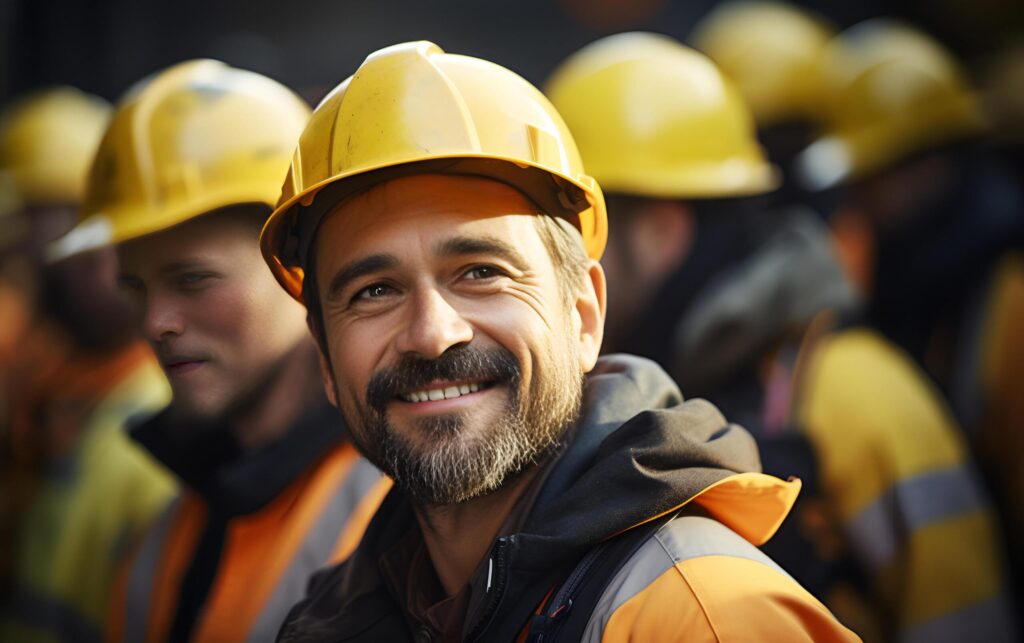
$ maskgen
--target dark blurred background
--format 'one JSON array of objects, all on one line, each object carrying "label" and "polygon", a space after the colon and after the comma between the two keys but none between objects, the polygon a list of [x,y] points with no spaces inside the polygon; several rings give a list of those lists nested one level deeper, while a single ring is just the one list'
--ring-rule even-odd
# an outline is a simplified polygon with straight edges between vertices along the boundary
[{"label": "dark blurred background", "polygon": [[[716,3],[709,0],[397,0],[380,1],[308,0],[238,2],[127,0],[1,0],[0,5],[0,104],[27,90],[51,84],[69,84],[113,100],[138,79],[177,61],[198,57],[211,57],[269,75],[291,86],[313,101],[352,72],[369,51],[405,40],[430,39],[448,51],[479,56],[506,65],[539,84],[557,63],[586,43],[612,32],[636,29],[658,31],[685,40],[693,24]],[[992,54],[1019,40],[1024,32],[1024,3],[1014,0],[919,0],[899,2],[833,0],[797,3],[815,9],[842,28],[871,17],[886,15],[908,19],[935,35],[977,72]]]}]

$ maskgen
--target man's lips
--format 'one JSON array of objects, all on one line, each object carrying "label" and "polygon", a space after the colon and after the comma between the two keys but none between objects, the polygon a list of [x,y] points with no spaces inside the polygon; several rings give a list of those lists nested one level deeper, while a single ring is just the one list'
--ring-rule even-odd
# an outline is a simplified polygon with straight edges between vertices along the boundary
[{"label": "man's lips", "polygon": [[207,360],[188,358],[175,358],[170,360],[163,360],[161,363],[165,371],[170,375],[181,376],[193,372],[203,366]]},{"label": "man's lips", "polygon": [[395,401],[408,408],[439,410],[452,406],[456,406],[475,398],[493,388],[496,383],[488,381],[454,381],[450,382],[433,382],[397,396]]}]

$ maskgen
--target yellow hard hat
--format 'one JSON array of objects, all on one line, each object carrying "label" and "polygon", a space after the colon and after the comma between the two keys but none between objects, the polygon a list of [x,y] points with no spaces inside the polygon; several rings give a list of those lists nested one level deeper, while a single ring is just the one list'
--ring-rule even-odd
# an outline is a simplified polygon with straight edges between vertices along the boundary
[{"label": "yellow hard hat", "polygon": [[22,204],[27,205],[78,204],[82,200],[86,175],[100,139],[109,119],[111,108],[104,100],[70,87],[58,87],[40,91],[21,99],[7,111],[0,122],[0,169],[7,172]]},{"label": "yellow hard hat", "polygon": [[787,3],[767,1],[741,0],[720,4],[699,23],[691,35],[694,46],[708,55],[737,86],[753,113],[758,125],[765,126],[787,120],[818,120],[821,116],[825,93],[820,62],[824,49],[835,34],[835,29],[825,21],[806,10]]},{"label": "yellow hard hat", "polygon": [[918,153],[979,134],[985,127],[980,106],[968,83],[966,74],[947,51],[930,37],[907,25],[886,19],[874,19],[855,26],[840,34],[828,47],[823,62],[830,82],[825,134],[800,154],[796,167],[798,177],[809,189],[825,189],[870,174]]},{"label": "yellow hard hat", "polygon": [[586,174],[571,135],[547,99],[524,79],[503,67],[477,58],[448,54],[429,41],[394,45],[371,54],[352,76],[335,88],[316,109],[300,139],[278,205],[265,226],[260,240],[264,256],[283,287],[300,302],[305,256],[320,217],[336,202],[373,184],[401,175],[419,173],[457,173],[490,177],[516,187],[548,213],[571,221],[580,231],[590,257],[600,258],[608,236],[603,196],[596,182]]},{"label": "yellow hard hat", "polygon": [[90,173],[80,227],[93,230],[97,221],[106,222],[110,242],[116,243],[156,232],[209,212],[231,205],[260,204],[273,209],[295,144],[310,114],[307,105],[286,87],[266,77],[210,60],[198,60],[178,64],[140,83],[122,98],[100,145]]},{"label": "yellow hard hat", "polygon": [[636,32],[611,36],[590,44],[563,62],[548,82],[547,93],[575,136],[586,166],[606,191],[653,197],[678,198],[710,198],[758,194],[773,190],[778,184],[777,172],[767,161],[756,140],[753,119],[734,87],[705,56],[663,35]]}]

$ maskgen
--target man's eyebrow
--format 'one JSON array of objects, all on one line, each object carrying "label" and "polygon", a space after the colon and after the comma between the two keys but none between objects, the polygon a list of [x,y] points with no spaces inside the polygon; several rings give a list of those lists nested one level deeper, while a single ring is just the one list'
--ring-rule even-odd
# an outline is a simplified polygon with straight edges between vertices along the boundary
[{"label": "man's eyebrow", "polygon": [[186,259],[170,262],[159,267],[159,272],[162,274],[169,274],[187,270],[198,269],[208,267],[208,265],[201,260],[195,259]]},{"label": "man's eyebrow", "polygon": [[361,277],[378,271],[396,267],[399,263],[398,259],[393,255],[380,253],[371,255],[349,263],[340,268],[331,279],[326,294],[328,299],[336,297],[340,293],[353,281]]},{"label": "man's eyebrow", "polygon": [[524,268],[528,263],[521,253],[511,244],[500,238],[488,235],[470,237],[464,236],[457,236],[446,239],[438,243],[435,247],[435,253],[441,256],[452,256],[482,254],[495,255],[520,268]]}]

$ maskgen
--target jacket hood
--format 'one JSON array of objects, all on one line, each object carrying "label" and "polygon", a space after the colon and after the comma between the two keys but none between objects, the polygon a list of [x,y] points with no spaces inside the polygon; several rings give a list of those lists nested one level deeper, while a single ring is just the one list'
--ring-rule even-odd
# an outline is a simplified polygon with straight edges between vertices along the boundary
[{"label": "jacket hood", "polygon": [[[589,375],[578,432],[549,475],[519,535],[523,548],[537,545],[544,551],[577,546],[587,547],[677,509],[692,500],[757,546],[767,540],[787,513],[799,483],[788,483],[762,474],[757,445],[749,433],[737,425],[729,423],[711,403],[700,399],[683,402],[680,391],[664,370],[648,359],[625,355],[604,356]],[[771,494],[778,494],[776,505],[756,519],[749,515],[752,507],[741,508],[720,501],[727,495],[730,501],[761,505]]]},{"label": "jacket hood", "polygon": [[843,314],[861,305],[832,250],[828,229],[812,211],[798,206],[770,213],[772,233],[747,257],[708,282],[678,321],[673,341],[671,370],[685,390],[709,395],[719,385],[756,360],[765,350],[791,330],[805,327],[820,312],[829,308]]}]

